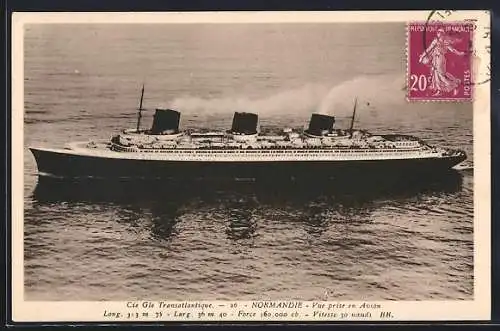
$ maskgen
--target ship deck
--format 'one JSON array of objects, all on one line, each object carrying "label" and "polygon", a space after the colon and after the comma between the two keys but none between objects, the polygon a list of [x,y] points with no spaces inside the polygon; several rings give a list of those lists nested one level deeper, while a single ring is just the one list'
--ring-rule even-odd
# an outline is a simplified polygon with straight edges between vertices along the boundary
[{"label": "ship deck", "polygon": [[142,149],[123,147],[123,150],[117,150],[115,145],[106,141],[97,141],[93,142],[75,142],[70,144],[64,149],[40,148],[54,153],[118,159],[154,160],[161,161],[188,161],[211,162],[260,162],[327,161],[372,161],[418,159],[429,159],[456,156],[463,152],[430,148],[423,146],[419,148],[386,148],[382,149],[366,148],[266,148],[258,149],[224,148],[209,149],[199,148]]}]

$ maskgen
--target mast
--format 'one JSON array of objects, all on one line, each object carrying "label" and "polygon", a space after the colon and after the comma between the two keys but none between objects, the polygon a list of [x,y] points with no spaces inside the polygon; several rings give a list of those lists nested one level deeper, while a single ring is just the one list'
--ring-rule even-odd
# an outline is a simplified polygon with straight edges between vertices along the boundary
[{"label": "mast", "polygon": [[142,113],[143,107],[142,109],[143,104],[144,90],[144,85],[143,83],[141,93],[140,102],[139,106],[138,111],[137,125],[136,132],[139,132],[140,126],[140,122],[142,117]]},{"label": "mast", "polygon": [[353,111],[353,113],[351,121],[350,128],[349,133],[350,131],[350,137],[352,137],[353,132],[353,128],[355,119],[357,103],[357,98],[355,98],[354,106]]}]

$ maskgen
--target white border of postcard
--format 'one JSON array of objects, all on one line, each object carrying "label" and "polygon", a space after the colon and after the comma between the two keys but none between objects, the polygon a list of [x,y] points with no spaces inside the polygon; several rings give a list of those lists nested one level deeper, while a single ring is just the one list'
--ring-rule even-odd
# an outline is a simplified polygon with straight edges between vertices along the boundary
[{"label": "white border of postcard", "polygon": [[[475,87],[475,99],[473,103],[474,143],[474,299],[469,301],[391,301],[367,302],[372,306],[361,309],[362,302],[347,301],[343,302],[330,301],[313,303],[249,302],[234,301],[196,302],[98,302],[24,301],[23,207],[23,163],[24,70],[23,59],[24,24],[77,23],[126,23],[130,24],[149,23],[167,24],[192,23],[234,23],[365,22],[393,22],[426,21],[432,10],[423,11],[303,12],[250,12],[144,13],[57,13],[15,12],[12,19],[12,228],[12,321],[17,322],[53,322],[62,321],[113,322],[124,321],[131,322],[194,321],[198,322],[215,321],[352,321],[360,322],[417,320],[490,320],[490,203],[490,85],[488,81]],[[488,74],[485,68],[489,66],[490,57],[487,48],[490,38],[485,36],[490,27],[490,15],[488,11],[442,11],[434,13],[432,19],[455,21],[472,18],[476,23],[474,46],[477,50],[474,66],[475,81],[482,81]],[[313,315],[313,311],[323,303],[324,316]],[[238,316],[238,312],[243,306],[249,314],[245,316]],[[369,316],[351,314],[359,311],[370,312]],[[185,312],[182,316],[173,317],[174,311]],[[158,314],[158,310],[173,314]],[[116,315],[105,317],[106,313]],[[212,308],[205,308],[212,304]]]}]

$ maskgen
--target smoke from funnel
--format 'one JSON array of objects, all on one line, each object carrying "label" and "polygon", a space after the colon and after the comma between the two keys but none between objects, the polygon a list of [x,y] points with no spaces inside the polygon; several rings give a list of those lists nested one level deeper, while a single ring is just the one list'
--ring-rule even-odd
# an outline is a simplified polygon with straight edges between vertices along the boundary
[{"label": "smoke from funnel", "polygon": [[400,89],[404,81],[404,75],[396,75],[358,76],[331,87],[326,84],[307,84],[301,87],[282,91],[266,97],[254,99],[242,96],[217,98],[183,97],[174,99],[169,106],[180,111],[184,114],[231,114],[236,110],[250,111],[259,114],[262,119],[277,116],[286,116],[291,114],[308,118],[312,112],[343,117],[350,116],[355,97],[360,105],[383,111],[390,108],[389,105],[400,105],[406,102],[405,91]]}]

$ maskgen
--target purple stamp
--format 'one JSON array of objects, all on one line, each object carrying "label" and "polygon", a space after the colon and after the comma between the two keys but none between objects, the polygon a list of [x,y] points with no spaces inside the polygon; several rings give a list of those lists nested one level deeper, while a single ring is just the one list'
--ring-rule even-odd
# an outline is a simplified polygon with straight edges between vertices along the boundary
[{"label": "purple stamp", "polygon": [[434,22],[410,22],[407,27],[408,38],[407,51],[407,96],[409,101],[472,101],[472,75],[471,68],[473,31],[474,27],[472,22]]}]

